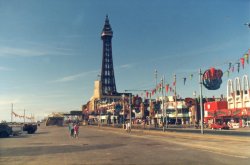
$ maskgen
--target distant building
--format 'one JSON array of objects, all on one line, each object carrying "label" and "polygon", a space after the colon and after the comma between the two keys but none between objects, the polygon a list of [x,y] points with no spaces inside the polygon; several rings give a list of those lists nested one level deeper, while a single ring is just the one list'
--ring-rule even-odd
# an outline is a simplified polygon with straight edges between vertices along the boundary
[{"label": "distant building", "polygon": [[53,113],[49,115],[47,119],[45,124],[47,125],[45,126],[50,126],[54,125],[59,126],[63,126],[64,122],[64,115],[59,113]]}]

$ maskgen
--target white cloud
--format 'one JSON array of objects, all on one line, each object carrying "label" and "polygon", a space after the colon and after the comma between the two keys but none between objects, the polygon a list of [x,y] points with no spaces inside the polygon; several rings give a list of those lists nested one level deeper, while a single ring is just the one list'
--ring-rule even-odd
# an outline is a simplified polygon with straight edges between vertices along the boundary
[{"label": "white cloud", "polygon": [[0,71],[9,71],[13,70],[13,69],[6,67],[4,67],[0,66]]},{"label": "white cloud", "polygon": [[65,49],[57,49],[59,48],[51,49],[31,49],[23,48],[5,47],[0,47],[0,56],[5,57],[17,56],[18,57],[36,57],[40,56],[57,55],[64,55],[62,56],[68,55],[72,55]]},{"label": "white cloud", "polygon": [[132,64],[124,64],[119,67],[120,68],[126,68],[124,69],[128,68],[131,68],[132,66]]},{"label": "white cloud", "polygon": [[11,103],[14,103],[12,104],[16,103],[20,103],[20,99],[16,99],[6,98],[1,98],[0,100],[0,104],[1,106],[6,105],[10,107]]},{"label": "white cloud", "polygon": [[81,78],[90,74],[96,74],[100,71],[96,70],[92,70],[92,71],[83,72],[78,74],[71,75],[60,78],[56,80],[50,81],[49,83],[65,82],[73,81],[77,79]]},{"label": "white cloud", "polygon": [[13,48],[9,47],[0,47],[0,56],[20,56],[24,57],[35,56],[40,56],[44,55],[44,53],[39,51],[32,50],[26,49]]}]

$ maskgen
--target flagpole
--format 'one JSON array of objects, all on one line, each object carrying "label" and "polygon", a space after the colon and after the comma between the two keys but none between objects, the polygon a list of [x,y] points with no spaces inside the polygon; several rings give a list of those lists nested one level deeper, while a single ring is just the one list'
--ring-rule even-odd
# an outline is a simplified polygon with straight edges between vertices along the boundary
[{"label": "flagpole", "polygon": [[151,127],[151,116],[152,118],[151,113],[152,112],[151,105],[152,104],[151,101],[152,103],[151,97],[151,91],[149,94],[150,98],[149,103],[149,131]]},{"label": "flagpole", "polygon": [[25,123],[25,117],[26,119],[25,108],[24,110],[24,125]]},{"label": "flagpole", "polygon": [[165,121],[165,114],[164,101],[165,97],[164,99],[163,86],[164,81],[164,77],[163,75],[161,82],[162,80],[161,84],[162,83],[161,87],[162,97],[162,115],[163,119],[162,124],[163,122],[162,126],[163,124],[163,132],[165,132],[165,123],[164,125]]},{"label": "flagpole", "polygon": [[177,125],[177,121],[178,117],[177,119],[178,113],[177,106],[177,102],[176,89],[176,74],[174,74],[174,84],[175,82],[174,86],[174,90],[175,100],[175,104],[176,118],[175,125]]},{"label": "flagpole", "polygon": [[[165,88],[164,93],[164,100],[165,102],[167,92],[166,89],[166,85],[165,74],[164,76],[164,90]],[[165,120],[166,124],[165,122],[166,126],[166,130],[168,127],[168,116],[166,108],[165,111]],[[167,107],[167,102],[166,105]]]},{"label": "flagpole", "polygon": [[13,121],[13,103],[11,103],[11,124]]},{"label": "flagpole", "polygon": [[[157,70],[155,68],[155,77],[156,87],[157,89]],[[157,118],[156,123],[156,127],[158,124],[158,110],[157,112],[157,116],[156,120]],[[157,94],[156,96],[156,101],[157,99]],[[157,93],[156,91],[155,94]]]},{"label": "flagpole", "polygon": [[203,111],[202,96],[202,73],[201,68],[199,72],[200,78],[199,77],[200,81],[199,79],[200,83],[199,81],[200,85],[200,108],[201,122],[200,121],[201,125],[201,134],[204,134],[204,132],[203,128],[204,130],[203,125]]}]

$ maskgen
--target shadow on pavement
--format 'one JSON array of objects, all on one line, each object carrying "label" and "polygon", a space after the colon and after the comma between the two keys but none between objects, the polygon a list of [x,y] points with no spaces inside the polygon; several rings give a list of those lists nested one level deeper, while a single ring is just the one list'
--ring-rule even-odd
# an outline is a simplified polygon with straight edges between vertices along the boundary
[{"label": "shadow on pavement", "polygon": [[102,144],[98,145],[83,145],[79,146],[71,145],[53,146],[32,146],[13,148],[5,148],[4,150],[0,150],[0,155],[4,157],[5,156],[9,157],[24,156],[38,156],[52,154],[64,153],[81,152],[89,151],[94,150],[102,150],[111,148],[115,148],[120,147],[126,145],[124,144],[111,144],[113,145],[107,144]]},{"label": "shadow on pavement", "polygon": [[34,134],[48,134],[50,132],[37,132]]}]

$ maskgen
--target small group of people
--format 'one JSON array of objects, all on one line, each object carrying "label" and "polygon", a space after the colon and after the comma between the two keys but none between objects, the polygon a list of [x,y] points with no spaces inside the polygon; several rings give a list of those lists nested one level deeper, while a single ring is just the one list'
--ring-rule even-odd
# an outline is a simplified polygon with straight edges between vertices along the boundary
[{"label": "small group of people", "polygon": [[78,138],[79,132],[79,125],[76,123],[69,122],[68,126],[69,132],[70,137],[74,138]]}]

